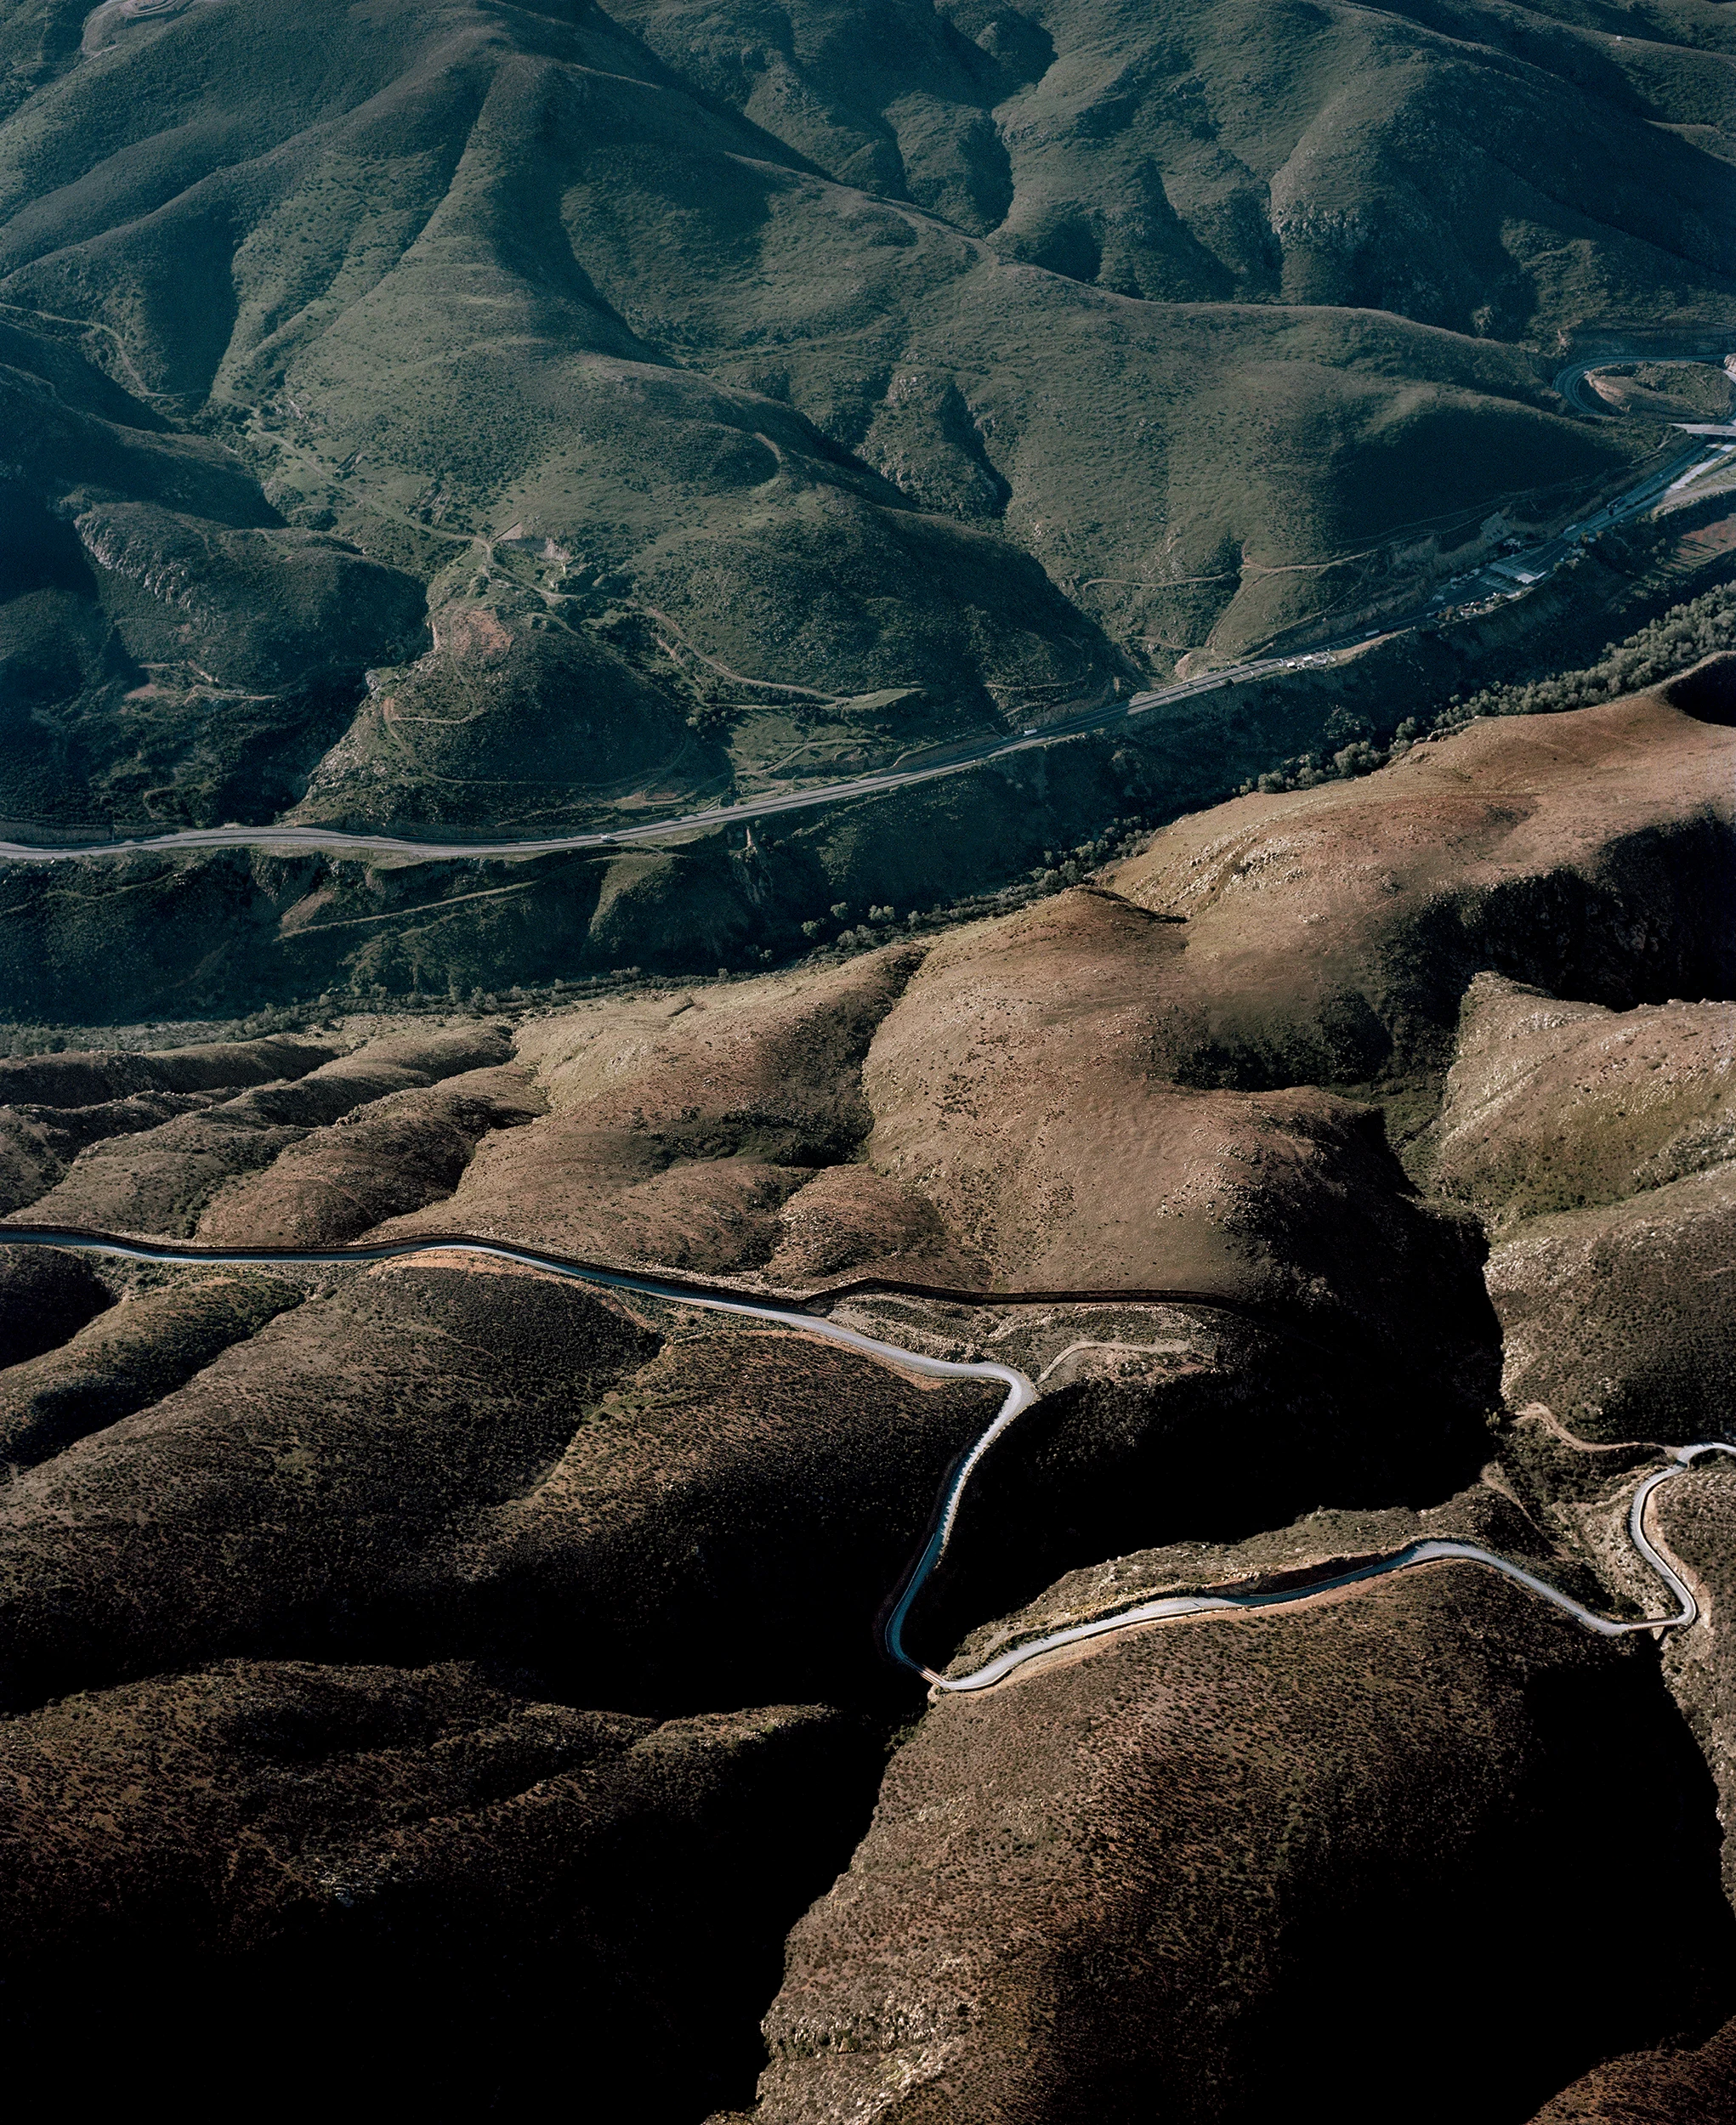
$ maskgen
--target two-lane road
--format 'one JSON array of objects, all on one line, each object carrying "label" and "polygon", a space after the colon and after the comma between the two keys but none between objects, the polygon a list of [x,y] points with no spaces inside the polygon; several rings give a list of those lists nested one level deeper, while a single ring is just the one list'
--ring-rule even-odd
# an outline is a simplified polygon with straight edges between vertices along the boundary
[{"label": "two-lane road", "polygon": [[1652,367],[1718,366],[1724,361],[1723,340],[1707,339],[1684,351],[1680,342],[1674,351],[1662,353],[1631,343],[1613,343],[1597,351],[1585,351],[1557,373],[1551,388],[1574,410],[1584,415],[1603,418],[1620,418],[1616,411],[1590,384],[1590,377],[1597,371],[1620,365],[1642,363]]},{"label": "two-lane road", "polygon": [[[1477,1562],[1520,1584],[1596,1633],[1611,1636],[1686,1627],[1698,1619],[1699,1607],[1688,1585],[1645,1533],[1644,1511],[1653,1493],[1710,1453],[1736,1455],[1736,1446],[1712,1440],[1671,1450],[1668,1462],[1638,1485],[1630,1506],[1627,1525],[1634,1547],[1677,1603],[1674,1613],[1640,1618],[1611,1618],[1591,1610],[1523,1565],[1475,1544],[1452,1539],[1426,1540],[1342,1574],[1278,1591],[1234,1595],[1202,1594],[1164,1597],[1024,1640],[964,1675],[949,1676],[928,1666],[905,1649],[903,1633],[912,1609],[950,1546],[964,1493],[985,1454],[1038,1397],[1036,1385],[1020,1369],[995,1363],[941,1360],[866,1334],[808,1309],[874,1288],[861,1283],[779,1303],[700,1279],[638,1272],[466,1234],[430,1235],[321,1249],[277,1247],[215,1249],[187,1243],[156,1243],[86,1228],[0,1225],[0,1244],[91,1252],[152,1264],[322,1266],[365,1264],[434,1253],[485,1256],[625,1293],[779,1324],[924,1377],[990,1381],[1005,1388],[994,1418],[950,1471],[937,1499],[928,1540],[890,1599],[881,1629],[883,1647],[894,1663],[922,1676],[936,1693],[968,1693],[991,1687],[1041,1656],[1131,1629],[1197,1617],[1251,1613],[1295,1605],[1410,1569],[1453,1561]],[[1053,1306],[1063,1294],[957,1292],[960,1302]],[[1195,1292],[1153,1292],[1126,1297],[1251,1310]]]}]

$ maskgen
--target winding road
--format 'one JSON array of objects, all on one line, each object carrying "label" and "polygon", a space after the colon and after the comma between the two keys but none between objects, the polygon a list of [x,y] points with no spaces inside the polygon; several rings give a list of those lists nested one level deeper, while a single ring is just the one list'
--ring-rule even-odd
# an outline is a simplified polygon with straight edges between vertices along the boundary
[{"label": "winding road", "polygon": [[1723,343],[1701,342],[1694,351],[1662,354],[1631,343],[1612,343],[1593,352],[1582,349],[1580,356],[1557,373],[1551,388],[1575,411],[1589,416],[1608,419],[1620,417],[1614,407],[1589,386],[1589,377],[1597,370],[1630,362],[1655,367],[1719,366],[1725,357],[1714,348]]},{"label": "winding road", "polygon": [[923,1377],[995,1381],[1007,1391],[993,1420],[955,1465],[938,1498],[928,1540],[888,1601],[880,1631],[889,1659],[927,1680],[933,1693],[969,1693],[990,1688],[1045,1654],[1132,1628],[1204,1615],[1245,1613],[1295,1605],[1336,1590],[1438,1561],[1475,1561],[1518,1583],[1598,1634],[1608,1636],[1682,1628],[1698,1620],[1699,1607],[1690,1587],[1645,1533],[1644,1512],[1653,1493],[1709,1454],[1736,1454],[1736,1446],[1719,1439],[1665,1450],[1670,1460],[1640,1482],[1631,1503],[1627,1525],[1634,1548],[1677,1603],[1675,1613],[1634,1619],[1602,1617],[1520,1564],[1475,1544],[1452,1539],[1427,1539],[1344,1574],[1279,1590],[1238,1595],[1189,1595],[1159,1598],[1024,1640],[964,1675],[950,1676],[928,1666],[906,1650],[903,1633],[914,1606],[948,1550],[970,1478],[994,1444],[1038,1398],[1037,1386],[1024,1371],[996,1363],[942,1360],[865,1334],[807,1310],[870,1291],[916,1291],[967,1304],[1086,1303],[1112,1297],[1126,1303],[1171,1302],[1209,1306],[1291,1325],[1240,1302],[1179,1289],[1108,1293],[967,1292],[867,1279],[833,1288],[784,1305],[760,1300],[703,1280],[639,1273],[468,1234],[431,1235],[324,1248],[207,1249],[191,1244],[150,1242],[88,1228],[0,1224],[0,1244],[88,1252],[146,1263],[242,1266],[358,1265],[432,1253],[456,1253],[494,1259],[612,1289],[740,1317],[772,1321]]},{"label": "winding road", "polygon": [[[1675,1614],[1633,1619],[1610,1618],[1591,1610],[1524,1567],[1476,1544],[1452,1538],[1426,1539],[1349,1572],[1281,1590],[1236,1596],[1183,1595],[1157,1599],[1027,1640],[962,1677],[948,1678],[919,1669],[936,1687],[947,1692],[970,1692],[990,1686],[1039,1655],[1138,1625],[1211,1613],[1244,1613],[1292,1605],[1433,1561],[1461,1560],[1478,1563],[1523,1586],[1601,1635],[1620,1636],[1639,1631],[1676,1629],[1693,1624],[1699,1615],[1699,1603],[1689,1587],[1644,1533],[1644,1507],[1658,1487],[1682,1475],[1699,1458],[1715,1452],[1736,1456],[1736,1445],[1713,1440],[1671,1450],[1671,1464],[1648,1476],[1636,1490],[1627,1519],[1634,1547],[1678,1602]],[[889,1640],[888,1648],[908,1665],[917,1666]]]}]

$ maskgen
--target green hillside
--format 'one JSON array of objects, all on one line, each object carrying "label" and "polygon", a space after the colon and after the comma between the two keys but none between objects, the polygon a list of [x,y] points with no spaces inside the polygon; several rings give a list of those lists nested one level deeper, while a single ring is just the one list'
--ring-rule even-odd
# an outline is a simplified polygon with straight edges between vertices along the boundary
[{"label": "green hillside", "polygon": [[849,767],[1166,669],[1188,649],[1222,655],[1470,551],[1488,517],[1557,521],[1659,439],[1656,422],[1568,419],[1548,387],[1563,346],[1612,326],[1708,335],[1736,320],[1736,22],[1714,5],[1171,5],[927,6],[541,5],[204,0],[144,17],[20,0],[0,8],[0,303],[14,542],[6,549],[0,816],[328,819],[520,824],[599,819],[638,790],[666,801],[727,790],[736,764]]}]

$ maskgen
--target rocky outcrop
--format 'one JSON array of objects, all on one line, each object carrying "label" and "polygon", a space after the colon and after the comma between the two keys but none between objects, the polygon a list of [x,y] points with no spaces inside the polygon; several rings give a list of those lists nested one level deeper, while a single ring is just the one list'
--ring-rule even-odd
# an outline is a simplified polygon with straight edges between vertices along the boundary
[{"label": "rocky outcrop", "polygon": [[1505,1395],[1514,1408],[1540,1402],[1574,1430],[1602,1440],[1640,1436],[1681,1442],[1723,1432],[1736,1392],[1736,1280],[1728,1272],[1736,1221],[1736,1011],[1727,1001],[1670,1002],[1622,1012],[1555,998],[1485,972],[1468,988],[1431,1162],[1436,1187],[1479,1210],[1499,1238],[1486,1274],[1505,1336]]},{"label": "rocky outcrop", "polygon": [[1727,1001],[1670,1002],[1625,1013],[1557,998],[1490,972],[1472,980],[1462,1004],[1457,1055],[1449,1076],[1432,1159],[1432,1182],[1444,1193],[1474,1206],[1498,1232],[1529,1217],[1614,1203],[1716,1166],[1736,1156],[1736,1007]]},{"label": "rocky outcrop", "polygon": [[1491,1255],[1487,1279],[1506,1335],[1505,1392],[1513,1406],[1543,1402],[1572,1427],[1598,1439],[1648,1437],[1680,1443],[1727,1431],[1736,1398],[1736,1162],[1610,1206],[1530,1221]]}]

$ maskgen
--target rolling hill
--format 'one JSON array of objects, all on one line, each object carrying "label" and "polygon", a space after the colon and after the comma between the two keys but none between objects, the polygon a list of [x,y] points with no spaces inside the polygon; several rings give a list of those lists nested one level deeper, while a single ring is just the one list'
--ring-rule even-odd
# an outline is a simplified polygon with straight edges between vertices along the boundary
[{"label": "rolling hill", "polygon": [[1569,418],[1549,388],[1557,349],[1610,326],[1714,339],[1736,319],[1735,23],[1707,0],[1623,11],[1493,4],[1174,7],[870,5],[763,8],[207,0],[135,14],[14,1],[0,14],[10,109],[0,126],[0,295],[14,523],[0,615],[6,718],[0,815],[521,824],[588,818],[636,788],[674,796],[727,790],[737,762],[796,756],[846,767],[1167,667],[1183,651],[1231,654],[1347,598],[1473,554],[1494,513],[1559,518],[1658,439],[1655,422]]},{"label": "rolling hill", "polygon": [[1736,2125],[1736,3],[1669,0],[0,0],[0,2025],[15,2057],[116,2111],[171,2074],[184,2116],[539,2114],[693,2125],[1264,2125],[1276,2118]]},{"label": "rolling hill", "polygon": [[[670,2124],[870,2125],[874,2118],[1261,2124],[1318,2086],[1342,2117],[1727,2122],[1736,1948],[1728,1840],[1736,1471],[1714,1460],[1658,1490],[1648,1524],[1704,1605],[1659,1646],[1639,1624],[1667,1611],[1626,1530],[1636,1484],[1727,1419],[1733,1373],[1731,669],[1720,658],[1665,687],[1542,716],[1482,718],[1358,780],[1245,794],[1015,911],[795,967],[509,1008],[326,1021],[295,1035],[33,1054],[0,1065],[0,2027],[51,2056],[80,2039],[94,1985],[116,1998],[85,2085],[123,2097],[145,2044],[199,2044],[186,2108],[214,2116],[267,2043],[284,2106],[529,2109],[571,2053],[583,2102]],[[1291,1604],[1143,1624],[1038,1653],[990,1688],[935,1692],[882,1659],[876,1624],[945,1483],[1021,1374],[1033,1398],[977,1464],[907,1639],[943,1686],[1039,1635],[1202,1590]],[[651,1289],[587,1286],[536,1261],[440,1249],[454,1231],[787,1310],[741,1320]],[[31,1243],[70,1224],[199,1246],[213,1260],[120,1261]],[[1364,1568],[1436,1538],[1474,1542],[1535,1576],[1518,1584],[1459,1556],[1375,1579]],[[999,1380],[911,1372],[916,1358],[998,1362]],[[1540,1598],[1540,1586],[1634,1631],[1608,1637]]]}]

